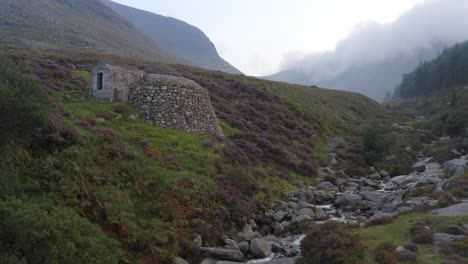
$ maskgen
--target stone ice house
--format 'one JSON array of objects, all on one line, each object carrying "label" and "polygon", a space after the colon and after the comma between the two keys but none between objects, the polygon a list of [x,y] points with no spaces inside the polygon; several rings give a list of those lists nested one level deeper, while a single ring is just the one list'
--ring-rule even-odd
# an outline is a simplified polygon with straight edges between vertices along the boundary
[{"label": "stone ice house", "polygon": [[[163,71],[162,75],[160,70],[156,70],[150,67],[145,71],[134,69],[127,69],[107,64],[99,64],[93,69],[90,95],[94,98],[129,103],[137,108],[141,114],[140,116],[148,123],[165,128],[177,129],[188,132],[200,132],[223,137],[223,133],[216,116],[210,100],[208,91],[195,82],[191,80],[178,76],[175,71]],[[155,66],[155,68],[160,68],[160,66]]]}]

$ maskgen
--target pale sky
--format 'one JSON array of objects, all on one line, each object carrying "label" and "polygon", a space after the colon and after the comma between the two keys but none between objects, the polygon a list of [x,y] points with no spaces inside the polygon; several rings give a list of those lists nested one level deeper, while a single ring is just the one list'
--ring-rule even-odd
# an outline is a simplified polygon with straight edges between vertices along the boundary
[{"label": "pale sky", "polygon": [[187,22],[201,29],[211,40],[216,46],[221,56],[247,75],[260,76],[272,74],[278,71],[285,55],[290,54],[302,54],[334,50],[336,44],[350,33],[356,25],[371,21],[382,23],[389,23],[395,20],[402,14],[425,0],[113,0],[116,2],[162,15],[176,18]]}]

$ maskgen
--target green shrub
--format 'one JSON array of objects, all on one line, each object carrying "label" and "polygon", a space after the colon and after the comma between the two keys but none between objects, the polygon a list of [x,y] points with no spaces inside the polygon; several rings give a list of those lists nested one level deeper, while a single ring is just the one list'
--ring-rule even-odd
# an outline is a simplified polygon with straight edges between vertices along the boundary
[{"label": "green shrub", "polygon": [[394,143],[394,138],[389,135],[385,133],[384,129],[376,125],[369,125],[363,129],[362,134],[362,140],[364,148],[363,154],[366,161],[371,165],[384,159],[385,154],[388,150]]},{"label": "green shrub", "polygon": [[362,263],[364,256],[364,246],[362,245],[360,236],[352,231],[345,225],[333,222],[329,222],[320,225],[312,224],[306,228],[306,236],[301,245],[302,258],[300,259],[298,263],[305,264],[317,264],[321,263],[338,264],[347,264]]},{"label": "green shrub", "polygon": [[35,204],[18,200],[0,202],[0,262],[5,263],[99,263],[118,263],[121,253],[118,243],[114,240],[107,237],[100,228],[68,209],[60,207],[43,208]]},{"label": "green shrub", "polygon": [[0,146],[9,141],[16,141],[27,142],[33,134],[46,126],[47,120],[47,109],[42,100],[44,96],[41,91],[39,85],[28,77],[21,75],[15,65],[6,58],[0,57],[1,64],[0,65]]}]

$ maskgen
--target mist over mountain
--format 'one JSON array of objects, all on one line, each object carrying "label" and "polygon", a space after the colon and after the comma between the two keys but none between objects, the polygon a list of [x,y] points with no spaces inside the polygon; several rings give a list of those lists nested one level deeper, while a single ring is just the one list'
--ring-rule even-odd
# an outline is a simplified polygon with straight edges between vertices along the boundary
[{"label": "mist over mountain", "polygon": [[102,0],[102,2],[111,8],[120,15],[129,21],[139,30],[148,36],[162,48],[188,61],[191,65],[213,70],[218,70],[229,73],[240,74],[241,72],[220,57],[215,46],[205,34],[198,28],[183,21],[168,17],[163,16],[146,11],[137,9],[116,3],[109,0]]},{"label": "mist over mountain", "polygon": [[403,74],[409,72],[425,60],[431,59],[439,55],[445,46],[468,39],[468,19],[466,15],[468,11],[468,1],[460,0],[427,0],[401,16],[395,22],[388,24],[382,24],[370,22],[357,26],[350,36],[338,43],[335,51],[311,54],[286,56],[282,64],[282,72],[264,78],[274,80],[309,85],[314,84],[331,88],[359,92],[378,100],[383,100],[386,93],[392,93],[395,88],[401,81]]}]

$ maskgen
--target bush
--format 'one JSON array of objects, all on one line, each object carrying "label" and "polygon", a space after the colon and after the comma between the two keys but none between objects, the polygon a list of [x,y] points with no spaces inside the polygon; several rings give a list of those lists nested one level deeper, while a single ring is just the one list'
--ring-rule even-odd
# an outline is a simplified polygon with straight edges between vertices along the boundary
[{"label": "bush", "polygon": [[362,263],[364,256],[364,248],[361,242],[360,235],[356,234],[345,225],[332,222],[328,222],[320,225],[314,224],[306,227],[306,237],[301,244],[301,251],[303,256],[298,263],[307,264],[317,264],[321,263],[338,264],[347,264]]},{"label": "bush", "polygon": [[118,263],[121,253],[118,243],[114,240],[107,237],[100,228],[68,209],[60,207],[44,208],[34,204],[17,200],[0,202],[0,235],[1,239],[0,248],[0,262],[6,263]]},{"label": "bush", "polygon": [[364,159],[371,165],[382,160],[383,160],[385,154],[388,149],[392,146],[394,142],[393,138],[386,134],[383,128],[376,125],[371,125],[364,128],[362,134],[362,140],[364,148],[364,153],[363,151]]},{"label": "bush", "polygon": [[25,142],[29,142],[33,134],[39,131],[47,125],[47,108],[42,101],[44,96],[40,89],[39,85],[34,81],[20,74],[17,66],[6,58],[0,57],[1,64],[0,65],[0,146],[9,141]]},{"label": "bush", "polygon": [[393,217],[387,216],[383,216],[381,217],[375,218],[369,221],[366,225],[367,226],[373,226],[384,225],[389,224],[393,222],[395,218]]},{"label": "bush", "polygon": [[411,241],[417,244],[432,244],[434,232],[432,226],[434,224],[427,221],[423,221],[415,224],[409,230],[411,238]]},{"label": "bush", "polygon": [[374,251],[374,257],[377,262],[381,264],[398,264],[397,255],[396,257],[395,251],[396,247],[392,244],[388,242],[386,242],[376,247]]}]

